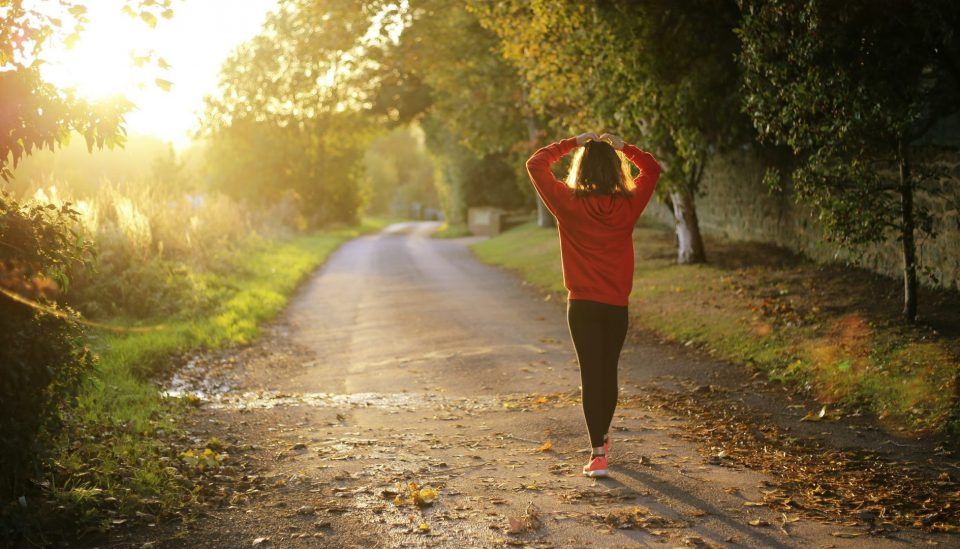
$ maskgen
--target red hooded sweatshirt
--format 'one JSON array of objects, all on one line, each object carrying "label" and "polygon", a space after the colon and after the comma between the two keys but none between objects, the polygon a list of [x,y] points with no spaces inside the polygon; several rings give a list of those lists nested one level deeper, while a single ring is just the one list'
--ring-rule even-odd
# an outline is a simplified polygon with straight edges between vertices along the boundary
[{"label": "red hooded sweatshirt", "polygon": [[558,223],[564,284],[569,292],[568,299],[593,301],[625,307],[632,289],[634,264],[634,252],[632,233],[637,220],[652,196],[661,168],[653,156],[630,144],[623,144],[622,153],[640,169],[632,196],[601,195],[575,196],[572,189],[553,175],[550,166],[578,146],[574,136],[543,147],[534,153],[526,163],[526,168],[539,195]]}]

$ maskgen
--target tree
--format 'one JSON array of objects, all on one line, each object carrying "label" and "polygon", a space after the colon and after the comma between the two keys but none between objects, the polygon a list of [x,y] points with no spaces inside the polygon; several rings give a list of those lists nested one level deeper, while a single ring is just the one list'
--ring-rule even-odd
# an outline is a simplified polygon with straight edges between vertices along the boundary
[{"label": "tree", "polygon": [[938,119],[960,108],[960,47],[955,36],[960,24],[960,6],[949,0],[914,1],[740,0],[744,15],[738,32],[744,46],[739,58],[744,67],[745,107],[762,139],[789,146],[798,157],[791,179],[799,201],[811,204],[822,219],[827,237],[852,247],[885,241],[893,232],[899,240],[903,259],[904,300],[903,317],[913,322],[917,312],[917,275],[916,236],[932,231],[931,214],[916,200],[918,191],[936,192],[933,169],[914,161],[915,143]]},{"label": "tree", "polygon": [[423,131],[415,126],[401,126],[374,140],[365,153],[365,170],[369,185],[367,207],[367,211],[381,214],[391,212],[395,214],[409,211],[409,206],[413,203],[435,208],[439,206],[433,178],[435,166],[423,143]]},{"label": "tree", "polygon": [[[56,3],[29,3],[30,7],[24,7],[24,0],[5,0],[0,3],[0,178],[6,181],[12,177],[11,165],[14,169],[22,157],[44,147],[51,150],[67,142],[74,131],[84,136],[89,150],[124,144],[123,116],[134,106],[126,100],[91,102],[81,99],[69,90],[61,90],[43,80],[40,75],[43,52],[54,39],[62,39],[67,45],[77,40],[84,29],[88,2],[62,0]],[[171,0],[139,1],[129,0],[121,6],[125,13],[143,20],[153,27],[159,17],[172,18]]]},{"label": "tree", "polygon": [[497,2],[474,0],[473,4],[486,25],[500,34],[503,55],[517,66],[531,87],[531,103],[548,118],[559,120],[569,128],[593,127],[639,137],[667,166],[662,178],[675,214],[679,263],[696,263],[706,260],[694,201],[710,156],[749,139],[749,124],[738,108],[738,68],[733,58],[739,45],[734,31],[739,13],[733,0],[701,0],[680,3],[653,1],[638,2],[616,1],[602,3],[525,1]]},{"label": "tree", "polygon": [[369,118],[361,114],[366,99],[361,78],[365,62],[363,38],[371,28],[373,17],[382,7],[379,2],[359,3],[343,0],[310,1],[291,0],[269,15],[261,33],[236,51],[222,67],[219,96],[208,98],[203,134],[212,141],[206,157],[214,185],[228,193],[249,200],[276,199],[292,191],[313,226],[333,222],[354,223],[363,203],[360,186],[363,164],[363,151],[373,134]]},{"label": "tree", "polygon": [[462,222],[466,206],[480,204],[514,208],[533,198],[522,162],[533,151],[522,101],[522,79],[513,68],[492,51],[497,43],[497,36],[482,27],[475,16],[462,7],[438,0],[414,0],[399,16],[403,30],[395,43],[384,43],[380,49],[371,51],[371,61],[377,65],[371,76],[375,84],[371,111],[383,113],[393,124],[421,120],[428,146],[439,164],[438,192],[449,222]]}]

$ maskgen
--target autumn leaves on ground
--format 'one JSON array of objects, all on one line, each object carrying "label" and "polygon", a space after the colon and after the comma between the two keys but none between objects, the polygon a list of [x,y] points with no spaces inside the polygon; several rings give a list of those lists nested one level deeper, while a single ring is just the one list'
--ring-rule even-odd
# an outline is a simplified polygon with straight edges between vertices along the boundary
[{"label": "autumn leaves on ground", "polygon": [[[960,396],[958,126],[960,4],[950,1],[729,0],[702,2],[539,0],[248,0],[0,0],[0,536],[0,546],[620,546],[634,544],[784,546],[958,545]],[[663,167],[656,194],[634,234],[637,263],[608,480],[579,476],[587,452],[576,365],[566,329],[556,222],[537,200],[523,163],[538,148],[576,133],[615,132],[656,157]],[[562,180],[570,157],[554,167]]]}]

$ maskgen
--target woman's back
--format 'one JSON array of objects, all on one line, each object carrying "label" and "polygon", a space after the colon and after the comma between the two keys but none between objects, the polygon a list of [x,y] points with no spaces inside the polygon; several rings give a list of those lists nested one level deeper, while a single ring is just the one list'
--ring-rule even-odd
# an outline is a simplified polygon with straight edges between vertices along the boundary
[{"label": "woman's back", "polygon": [[661,168],[652,156],[631,145],[623,145],[623,154],[641,170],[633,182],[633,189],[629,192],[615,192],[611,194],[576,192],[553,175],[550,166],[577,146],[576,138],[568,138],[541,148],[527,161],[527,169],[539,194],[558,221],[564,282],[569,292],[568,299],[582,299],[617,305],[626,305],[632,288],[634,261],[632,233],[636,221],[651,197]]}]

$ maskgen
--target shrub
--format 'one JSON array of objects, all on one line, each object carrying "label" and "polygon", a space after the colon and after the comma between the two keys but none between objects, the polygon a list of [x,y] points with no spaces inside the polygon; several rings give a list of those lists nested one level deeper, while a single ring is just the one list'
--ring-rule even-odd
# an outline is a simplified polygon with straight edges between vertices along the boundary
[{"label": "shrub", "polygon": [[22,205],[3,191],[0,195],[0,291],[0,383],[0,488],[0,496],[5,507],[24,493],[29,479],[34,477],[51,440],[60,425],[61,413],[72,401],[86,372],[93,367],[93,354],[84,346],[82,327],[72,320],[72,312],[57,305],[55,298],[68,282],[68,271],[90,260],[90,246],[74,229],[78,213],[68,205]]}]

